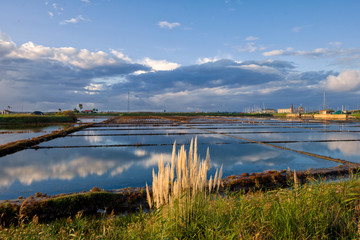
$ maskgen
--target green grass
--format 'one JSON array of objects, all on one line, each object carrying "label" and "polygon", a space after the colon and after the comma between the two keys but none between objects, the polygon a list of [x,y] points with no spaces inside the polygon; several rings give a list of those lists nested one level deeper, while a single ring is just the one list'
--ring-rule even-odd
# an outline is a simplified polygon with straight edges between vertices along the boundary
[{"label": "green grass", "polygon": [[353,116],[357,118],[360,118],[360,113],[354,113],[350,115]]},{"label": "green grass", "polygon": [[70,123],[75,122],[77,121],[73,117],[61,115],[39,115],[19,114],[12,114],[8,115],[0,115],[0,124],[33,124],[54,123]]},{"label": "green grass", "polygon": [[181,203],[181,199],[174,202],[150,213],[141,212],[124,216],[106,215],[99,217],[85,217],[80,214],[74,217],[60,219],[47,223],[38,223],[36,216],[31,223],[22,223],[16,227],[4,228],[0,231],[0,239],[67,239],[71,238],[82,239],[355,239],[359,239],[360,195],[360,181],[358,177],[354,177],[347,181],[332,183],[312,183],[290,189],[282,189],[265,193],[259,192],[244,194],[234,194],[222,196],[218,195],[197,195],[193,201]]}]

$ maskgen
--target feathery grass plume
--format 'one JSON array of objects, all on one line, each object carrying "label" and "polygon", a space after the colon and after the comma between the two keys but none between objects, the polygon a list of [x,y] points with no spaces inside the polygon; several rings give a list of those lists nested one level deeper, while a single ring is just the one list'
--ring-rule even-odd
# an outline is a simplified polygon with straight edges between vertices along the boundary
[{"label": "feathery grass plume", "polygon": [[[202,161],[198,161],[199,157],[197,154],[197,137],[195,141],[191,140],[188,159],[184,144],[182,145],[176,155],[176,142],[174,142],[172,154],[171,164],[168,163],[164,168],[164,161],[162,155],[158,164],[158,174],[156,174],[153,168],[153,184],[152,189],[153,193],[152,197],[147,198],[150,208],[153,206],[152,201],[157,208],[168,203],[173,199],[181,197],[185,192],[187,201],[189,201],[190,197],[194,196],[199,192],[203,192],[206,196],[206,188],[209,187],[209,192],[210,192],[217,187],[217,191],[219,190],[219,186],[221,181],[222,169],[220,171],[216,170],[216,174],[214,178],[210,177],[210,182],[207,181],[207,172],[210,168],[210,160],[209,147],[207,151],[206,159]],[[146,188],[148,196],[150,196],[148,188]],[[175,177],[175,172],[176,174],[176,180]]]},{"label": "feathery grass plume", "polygon": [[189,149],[188,164],[188,168],[190,169],[189,182],[192,182],[193,174],[192,168],[193,158],[193,139],[191,139],[190,147]]},{"label": "feathery grass plume", "polygon": [[221,165],[221,166],[218,177],[216,185],[217,185],[217,191],[218,193],[219,189],[221,183],[221,180],[223,172],[222,168],[223,170],[223,165]]},{"label": "feathery grass plume", "polygon": [[171,188],[173,188],[173,183],[175,172],[175,165],[176,149],[176,142],[175,140],[173,147],[172,153],[171,164],[170,179],[171,184]]},{"label": "feathery grass plume", "polygon": [[298,184],[298,180],[296,172],[296,171],[295,169],[293,173],[294,181],[294,187],[297,188]]},{"label": "feathery grass plume", "polygon": [[151,210],[152,207],[152,201],[150,196],[149,189],[147,184],[146,182],[146,187],[147,197],[147,201]]}]

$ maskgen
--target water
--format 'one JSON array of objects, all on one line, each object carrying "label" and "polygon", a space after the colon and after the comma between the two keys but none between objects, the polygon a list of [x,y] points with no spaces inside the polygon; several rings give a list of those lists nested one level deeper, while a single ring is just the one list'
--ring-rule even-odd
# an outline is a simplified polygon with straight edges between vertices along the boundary
[{"label": "water", "polygon": [[[352,161],[359,162],[360,150],[360,142],[346,142],[340,140],[355,139],[360,139],[359,133],[353,131],[360,131],[360,126],[356,123],[326,124],[319,122],[280,121],[272,119],[224,118],[233,122],[226,122],[219,120],[200,119],[192,123],[175,126],[170,121],[164,121],[162,126],[154,120],[149,124],[123,124],[93,127],[74,133],[68,136],[41,143],[38,150],[28,149],[0,158],[0,199],[9,199],[21,196],[27,197],[38,192],[52,194],[87,191],[95,186],[105,189],[145,186],[145,182],[152,183],[152,169],[157,169],[157,163],[162,154],[165,161],[170,161],[173,142],[176,140],[177,144],[186,144],[187,149],[191,139],[197,136],[198,142],[198,153],[204,159],[209,146],[212,166],[209,173],[214,175],[215,169],[223,165],[225,176],[247,172],[262,172],[266,170],[280,170],[289,168],[299,170],[304,170],[312,168],[335,167],[337,163],[259,144],[250,143],[237,137],[260,141],[301,141],[296,143],[290,143],[282,142],[273,144],[290,148]],[[327,142],[315,143],[302,141],[325,140],[335,139],[341,142]],[[343,132],[329,132],[328,130],[337,131]]]},{"label": "water", "polygon": [[53,131],[63,129],[68,127],[72,125],[68,125],[62,124],[64,125],[53,125],[31,126],[26,126],[19,128],[15,126],[0,126],[0,145],[2,145],[11,142],[25,139],[29,139],[43,135],[51,133]]},{"label": "water", "polygon": [[[0,125],[0,145],[20,140],[29,139],[43,135],[51,133],[52,131],[59,130],[70,127],[79,125],[75,123],[76,124],[58,124],[54,125],[50,124],[34,125],[25,125],[21,126],[15,125]],[[79,123],[101,122],[109,118],[105,117],[93,117],[89,118],[79,118]]]}]

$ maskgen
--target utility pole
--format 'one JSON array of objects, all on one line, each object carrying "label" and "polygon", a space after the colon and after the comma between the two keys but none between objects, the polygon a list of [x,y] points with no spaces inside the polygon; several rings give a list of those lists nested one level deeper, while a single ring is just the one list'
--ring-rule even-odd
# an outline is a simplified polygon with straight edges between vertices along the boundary
[{"label": "utility pole", "polygon": [[325,90],[324,93],[324,110],[326,110],[326,99]]}]

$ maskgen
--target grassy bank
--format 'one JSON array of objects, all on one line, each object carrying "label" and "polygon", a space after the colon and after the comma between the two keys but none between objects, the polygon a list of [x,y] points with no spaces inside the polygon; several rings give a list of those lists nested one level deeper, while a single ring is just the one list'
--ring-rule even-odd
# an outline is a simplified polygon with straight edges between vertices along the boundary
[{"label": "grassy bank", "polygon": [[291,189],[285,189],[268,192],[256,192],[245,194],[239,193],[225,196],[215,195],[199,195],[190,203],[179,205],[179,201],[174,202],[150,213],[141,212],[124,216],[117,216],[113,214],[102,215],[97,217],[86,217],[79,213],[74,216],[57,220],[52,222],[40,223],[35,216],[30,223],[22,223],[16,227],[2,228],[0,232],[0,239],[21,239],[26,237],[30,239],[66,239],[70,238],[85,239],[213,239],[358,239],[359,235],[360,200],[359,196],[360,182],[358,177],[354,177],[348,181],[333,183],[313,183],[300,186],[295,186]]},{"label": "grassy bank", "polygon": [[360,119],[360,113],[354,113],[350,115],[354,117],[356,117],[354,118]]},{"label": "grassy bank", "polygon": [[72,117],[73,116],[55,115],[39,115],[19,114],[13,114],[9,115],[0,115],[0,125],[2,124],[6,125],[17,124],[35,124],[54,123],[71,123],[76,122],[76,118]]}]

